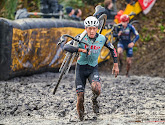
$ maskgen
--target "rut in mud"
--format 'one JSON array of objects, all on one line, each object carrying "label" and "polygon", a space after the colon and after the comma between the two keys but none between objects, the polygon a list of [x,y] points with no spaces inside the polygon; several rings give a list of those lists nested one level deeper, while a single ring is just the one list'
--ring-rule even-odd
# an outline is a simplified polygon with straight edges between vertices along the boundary
[{"label": "rut in mud", "polygon": [[100,73],[102,84],[102,92],[99,98],[98,97],[100,108],[100,115],[98,116],[95,115],[92,110],[92,100],[91,102],[92,92],[89,83],[87,83],[85,94],[85,121],[81,122],[78,119],[76,109],[76,93],[74,85],[74,73],[70,73],[62,80],[58,89],[55,95],[52,94],[53,90],[58,79],[59,74],[55,73],[45,73],[26,77],[16,78],[6,81],[1,81],[0,84],[0,123],[7,124],[42,124],[82,124],[80,123],[89,124],[104,124],[113,123],[118,124],[116,123],[128,125],[132,123],[129,121],[160,121],[165,120],[165,97],[164,99],[165,91],[165,79],[157,77],[153,78],[144,76],[132,76],[128,78],[124,76],[119,76],[116,78],[109,73],[109,74]]}]

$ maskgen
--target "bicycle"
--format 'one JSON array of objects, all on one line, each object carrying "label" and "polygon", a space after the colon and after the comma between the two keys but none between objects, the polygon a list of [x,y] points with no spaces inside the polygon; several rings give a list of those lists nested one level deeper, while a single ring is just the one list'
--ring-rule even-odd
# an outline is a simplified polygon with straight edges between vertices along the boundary
[{"label": "bicycle", "polygon": [[[131,19],[130,19],[129,23],[135,27],[138,32],[140,32],[141,26],[140,22],[138,21],[140,20],[136,20],[133,18]],[[137,14],[133,12],[129,14],[129,17],[134,16]]]},{"label": "bicycle", "polygon": [[[117,32],[117,28],[119,28],[123,25],[119,24],[114,24],[111,26],[111,30],[104,36],[108,38],[107,43],[108,45],[110,43],[114,45],[114,44],[117,40],[114,36],[114,34],[118,33]],[[103,46],[101,53],[100,54],[100,58],[104,60],[110,55],[110,52],[108,48],[104,47]]]},{"label": "bicycle", "polygon": [[[105,36],[109,39],[108,40],[107,42],[109,42],[113,44],[114,46],[114,42],[115,43],[120,39],[115,37],[114,38],[114,34],[117,34],[117,28],[122,28],[122,26],[119,22],[119,24],[108,24],[106,28],[106,29],[110,29],[111,30],[107,33],[106,34]],[[100,58],[104,60],[105,60],[110,54],[109,48],[108,50],[106,47],[103,47],[102,52],[100,54]],[[137,30],[139,33],[139,31],[141,27],[140,26],[140,22],[137,20],[131,19],[129,22],[130,24],[134,26]],[[129,14],[129,17],[136,15],[134,12],[133,12]],[[131,34],[131,39],[134,39],[133,34]]]},{"label": "bicycle", "polygon": [[[74,59],[77,54],[78,53],[73,53],[67,52],[65,57],[63,61],[59,70],[60,73],[59,78],[53,92],[53,94],[55,94],[59,85],[60,82],[64,74],[67,75],[67,73],[68,73]],[[61,43],[67,41],[63,38],[65,37],[68,37],[72,39],[73,41],[73,46],[78,46],[78,43],[83,43],[87,45],[88,47],[89,45],[82,41],[81,41],[86,34],[87,33],[85,29],[81,34],[79,38],[78,39],[69,35],[66,35],[68,34],[62,36],[61,38],[60,36],[60,40],[58,44],[58,45],[61,44]],[[98,30],[99,28],[99,32],[98,32],[100,35],[105,25],[106,20],[107,18],[106,14],[102,14],[98,19],[100,24],[99,25]],[[97,7],[96,5],[95,12],[93,15],[93,16],[98,17],[96,16],[105,11],[105,8],[99,5]],[[87,46],[87,55],[89,50],[89,49]]]}]

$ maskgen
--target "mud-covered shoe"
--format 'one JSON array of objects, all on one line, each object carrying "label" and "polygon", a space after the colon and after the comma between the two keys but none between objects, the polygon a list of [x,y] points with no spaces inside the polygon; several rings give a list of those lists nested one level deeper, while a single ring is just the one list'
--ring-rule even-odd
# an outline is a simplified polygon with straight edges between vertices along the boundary
[{"label": "mud-covered shoe", "polygon": [[80,121],[83,121],[84,117],[84,107],[82,103],[77,109],[78,114]]},{"label": "mud-covered shoe", "polygon": [[84,119],[84,112],[83,111],[79,111],[79,113],[78,113],[80,121],[83,121]]},{"label": "mud-covered shoe", "polygon": [[98,101],[96,99],[92,99],[93,105],[93,109],[94,113],[99,114],[99,108]]},{"label": "mud-covered shoe", "polygon": [[125,76],[128,77],[130,77],[129,73],[127,72]]},{"label": "mud-covered shoe", "polygon": [[79,93],[77,97],[77,107],[76,105],[78,114],[80,120],[82,121],[84,118],[84,103],[83,105],[84,101],[84,93]]}]

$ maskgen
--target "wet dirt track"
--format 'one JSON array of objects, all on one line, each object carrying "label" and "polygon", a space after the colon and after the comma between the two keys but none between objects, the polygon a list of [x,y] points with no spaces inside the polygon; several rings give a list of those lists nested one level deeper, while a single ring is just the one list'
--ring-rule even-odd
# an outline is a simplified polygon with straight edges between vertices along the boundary
[{"label": "wet dirt track", "polygon": [[95,115],[92,110],[92,104],[91,100],[92,94],[90,86],[88,82],[86,87],[85,94],[85,120],[81,122],[78,119],[76,109],[76,94],[74,84],[74,73],[71,73],[61,81],[60,85],[55,95],[52,94],[54,88],[59,75],[58,73],[44,73],[26,77],[15,78],[7,81],[0,81],[0,124],[11,125],[61,125],[65,124],[88,125],[133,125],[161,125],[165,124],[165,79],[157,77],[137,76],[132,76],[128,78],[120,75],[116,78],[109,73],[106,74],[100,73],[102,84],[102,92],[99,98],[98,97],[100,108],[100,115],[98,116]]}]

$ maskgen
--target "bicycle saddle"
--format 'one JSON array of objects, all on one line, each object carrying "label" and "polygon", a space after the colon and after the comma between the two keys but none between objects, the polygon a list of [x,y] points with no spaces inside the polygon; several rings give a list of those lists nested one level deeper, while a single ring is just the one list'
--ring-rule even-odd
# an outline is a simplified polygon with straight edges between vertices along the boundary
[{"label": "bicycle saddle", "polygon": [[100,5],[99,5],[95,7],[95,11],[94,16],[99,15],[99,14],[104,12],[105,10],[105,8]]}]

